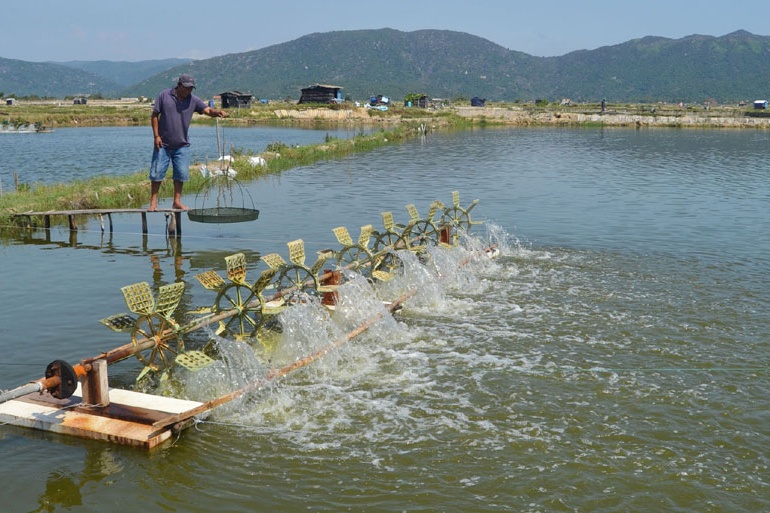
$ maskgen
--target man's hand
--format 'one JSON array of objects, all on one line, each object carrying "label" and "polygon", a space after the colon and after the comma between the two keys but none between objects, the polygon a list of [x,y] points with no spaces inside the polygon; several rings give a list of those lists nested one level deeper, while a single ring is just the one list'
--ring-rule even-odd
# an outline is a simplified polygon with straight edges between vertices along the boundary
[{"label": "man's hand", "polygon": [[204,113],[211,117],[224,118],[228,116],[226,112],[226,111],[220,109],[216,109],[209,107],[208,106],[204,112]]}]

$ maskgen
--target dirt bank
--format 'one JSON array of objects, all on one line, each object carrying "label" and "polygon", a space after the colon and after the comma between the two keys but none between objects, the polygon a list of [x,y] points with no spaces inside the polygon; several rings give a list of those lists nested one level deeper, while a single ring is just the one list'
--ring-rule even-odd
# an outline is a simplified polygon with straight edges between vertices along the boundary
[{"label": "dirt bank", "polygon": [[401,121],[424,122],[434,122],[452,113],[474,123],[490,123],[517,126],[541,126],[545,125],[566,126],[669,127],[753,128],[770,128],[770,117],[738,108],[690,109],[673,107],[663,108],[640,106],[604,111],[573,107],[532,108],[515,106],[492,107],[449,106],[438,110],[425,110],[425,117],[415,116],[416,112],[398,109],[372,114],[369,109],[362,108],[338,109],[313,108],[303,109],[274,109],[274,115],[279,120],[334,122],[351,121],[355,123],[397,123]]},{"label": "dirt bank", "polygon": [[596,125],[628,127],[703,127],[726,128],[770,128],[770,117],[751,116],[744,110],[731,108],[694,110],[672,108],[666,109],[659,109],[652,107],[642,107],[632,110],[609,110],[605,112],[566,108],[550,110],[537,110],[515,107],[452,107],[457,115],[475,122],[487,121],[513,125]]}]

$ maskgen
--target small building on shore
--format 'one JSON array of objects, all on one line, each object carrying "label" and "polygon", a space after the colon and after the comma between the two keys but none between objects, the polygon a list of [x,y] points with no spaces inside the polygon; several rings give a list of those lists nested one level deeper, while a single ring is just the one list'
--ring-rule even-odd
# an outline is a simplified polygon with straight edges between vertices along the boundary
[{"label": "small building on shore", "polygon": [[333,85],[317,84],[301,89],[301,96],[298,103],[300,104],[307,103],[319,103],[323,104],[338,103],[342,103],[342,95],[341,91],[342,87]]},{"label": "small building on shore", "polygon": [[754,109],[767,109],[768,107],[768,101],[766,100],[754,100],[753,105]]},{"label": "small building on shore", "polygon": [[427,95],[417,93],[413,93],[406,96],[404,100],[405,106],[410,107],[423,108],[427,108],[428,102]]},{"label": "small building on shore", "polygon": [[220,94],[222,108],[239,108],[243,107],[245,108],[250,107],[253,98],[252,94],[234,90],[232,91],[224,92]]}]

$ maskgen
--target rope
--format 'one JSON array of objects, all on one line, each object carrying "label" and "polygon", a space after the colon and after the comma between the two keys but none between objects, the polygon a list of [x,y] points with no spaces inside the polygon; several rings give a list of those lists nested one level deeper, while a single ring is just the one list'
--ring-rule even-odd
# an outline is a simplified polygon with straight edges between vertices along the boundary
[{"label": "rope", "polygon": [[193,426],[197,431],[203,432],[204,430],[198,426],[205,424],[209,424],[221,426],[235,428],[248,429],[252,429],[255,427],[252,425],[239,423],[205,420],[195,418]]}]

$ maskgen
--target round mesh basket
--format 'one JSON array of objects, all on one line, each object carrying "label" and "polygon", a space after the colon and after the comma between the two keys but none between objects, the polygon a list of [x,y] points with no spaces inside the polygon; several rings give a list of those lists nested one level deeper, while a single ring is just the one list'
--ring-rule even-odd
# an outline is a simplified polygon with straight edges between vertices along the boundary
[{"label": "round mesh basket", "polygon": [[[258,218],[259,212],[254,206],[252,198],[246,189],[234,178],[230,176],[218,176],[209,178],[201,191],[196,196],[195,207],[187,211],[189,220],[194,222],[207,223],[233,223],[253,221]],[[241,206],[235,206],[236,196]],[[200,201],[201,207],[197,206]]]},{"label": "round mesh basket", "polygon": [[190,221],[204,223],[231,223],[246,222],[256,220],[259,214],[259,210],[251,208],[233,207],[214,207],[212,208],[205,208],[188,210],[188,217]]}]

